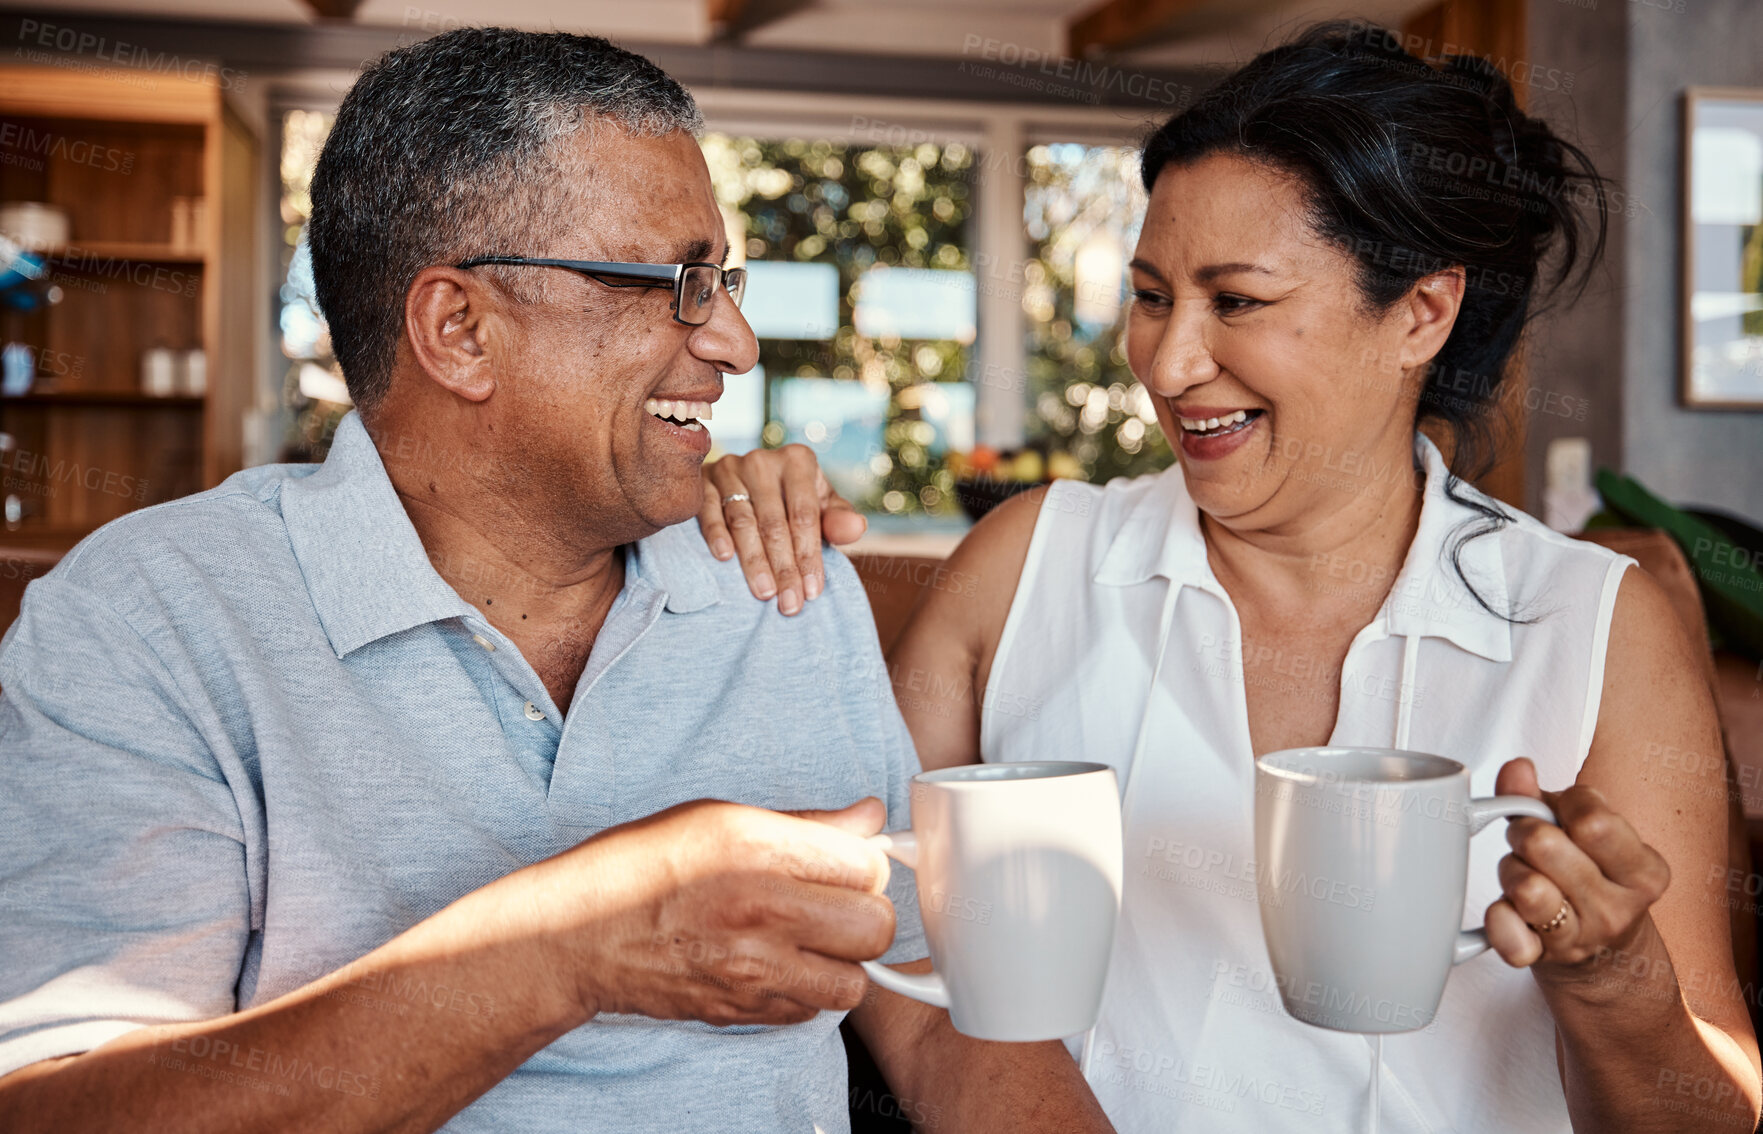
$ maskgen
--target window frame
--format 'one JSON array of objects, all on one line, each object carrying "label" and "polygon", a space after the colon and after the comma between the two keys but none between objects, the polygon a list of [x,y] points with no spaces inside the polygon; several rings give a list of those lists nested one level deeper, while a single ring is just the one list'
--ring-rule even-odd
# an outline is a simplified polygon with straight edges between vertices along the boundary
[{"label": "window frame", "polygon": [[983,264],[992,279],[979,285],[976,338],[969,380],[975,387],[975,440],[982,445],[1006,451],[1023,445],[1032,411],[1027,383],[1027,325],[1022,308],[1021,271],[1029,256],[1029,239],[1023,220],[1027,180],[1026,150],[1033,145],[1056,142],[1135,146],[1168,112],[1116,108],[993,103],[875,96],[817,95],[809,112],[798,93],[709,88],[694,91],[708,131],[768,139],[825,138],[853,145],[903,144],[915,139],[943,144],[957,141],[974,149],[976,175],[969,252],[978,277]]},{"label": "window frame", "polygon": [[[1027,377],[1027,326],[1021,306],[1021,272],[1030,250],[1023,218],[1027,182],[1026,151],[1032,145],[1063,142],[1091,145],[1136,145],[1168,109],[1070,106],[827,94],[706,87],[691,90],[704,117],[706,131],[769,139],[826,138],[857,145],[901,144],[916,138],[941,144],[959,142],[975,150],[976,186],[969,252],[977,275],[983,263],[992,280],[979,286],[976,339],[969,381],[975,386],[976,442],[1004,451],[1024,444],[1031,413]],[[266,177],[277,189],[266,197],[272,231],[279,226],[279,172],[283,115],[296,109],[334,113],[348,84],[301,82],[279,85],[268,98],[269,124],[264,151]],[[278,256],[266,257],[266,286],[271,296],[281,287]],[[265,374],[266,385],[279,389],[277,376]]]}]

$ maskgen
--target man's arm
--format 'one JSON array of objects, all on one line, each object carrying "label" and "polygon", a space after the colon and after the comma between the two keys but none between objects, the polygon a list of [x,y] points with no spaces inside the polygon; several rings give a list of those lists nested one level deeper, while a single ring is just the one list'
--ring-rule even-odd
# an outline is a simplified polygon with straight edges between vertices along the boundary
[{"label": "man's arm", "polygon": [[[125,1117],[142,1128],[180,1131],[433,1130],[550,1040],[602,1011],[728,1023],[786,1023],[857,1003],[865,982],[853,960],[878,956],[893,932],[892,910],[881,895],[887,860],[860,837],[880,829],[885,809],[873,800],[813,821],[725,803],[692,803],[616,828],[469,894],[350,965],[268,1003],[237,1013],[236,988],[255,920],[247,867],[257,790],[187,658],[163,656],[92,590],[52,576],[33,584],[0,660],[0,1071],[0,1131],[114,1130]],[[487,1011],[447,1011],[396,991],[451,989]]]},{"label": "man's arm", "polygon": [[[859,1001],[865,980],[853,960],[879,956],[893,932],[892,910],[882,896],[886,862],[857,835],[880,828],[884,809],[871,799],[817,822],[727,803],[693,802],[620,827],[475,891],[352,964],[267,1004],[215,1020],[142,1027],[84,1054],[40,1061],[0,1079],[0,1129],[21,1134],[113,1131],[122,1115],[141,1128],[204,1134],[209,1131],[433,1131],[558,1036],[603,1011],[702,1020],[716,1025],[800,1023],[822,1009],[849,1009]],[[418,983],[484,997],[495,1005],[488,1014],[451,1013],[441,1027],[422,1003],[405,1013],[388,1012],[374,989]],[[823,885],[830,864],[853,889]]]},{"label": "man's arm", "polygon": [[[539,1049],[585,1019],[561,968],[546,956],[552,942],[536,925],[522,925],[519,886],[498,883],[473,893],[345,968],[252,1010],[209,1021],[142,1027],[89,1052],[38,1062],[0,1079],[0,1128],[20,1134],[114,1129],[123,1115],[139,1128],[183,1131],[434,1130]],[[443,1024],[424,1000],[387,1012],[388,1000],[364,987],[394,983],[458,989],[490,998],[493,1015],[450,1013]]]},{"label": "man's arm", "polygon": [[[863,1003],[848,1017],[900,1102],[899,1110],[921,1131],[1078,1132],[1110,1132],[1114,1129],[1062,1043],[1006,1043],[977,1040],[955,1031],[947,1012],[872,986]],[[930,960],[891,966],[907,973],[931,972]]]}]

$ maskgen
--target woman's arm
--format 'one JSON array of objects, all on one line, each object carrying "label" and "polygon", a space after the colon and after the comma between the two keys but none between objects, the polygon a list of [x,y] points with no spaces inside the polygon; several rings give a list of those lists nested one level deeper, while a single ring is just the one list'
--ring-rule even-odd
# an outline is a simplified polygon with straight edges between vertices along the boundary
[{"label": "woman's arm", "polygon": [[[1726,763],[1714,707],[1696,654],[1661,589],[1641,571],[1628,571],[1621,584],[1611,629],[1601,705],[1592,747],[1575,786],[1557,795],[1538,792],[1533,768],[1521,760],[1503,768],[1496,790],[1545,796],[1563,821],[1559,829],[1533,820],[1514,821],[1507,830],[1513,852],[1500,865],[1505,897],[1488,911],[1489,940],[1509,963],[1531,967],[1557,1023],[1562,1077],[1576,1132],[1724,1131],[1746,1134],[1756,1128],[1760,1098],[1759,1052],[1733,962],[1728,899],[1744,890],[1728,888]],[[1570,911],[1559,927],[1542,933],[1563,905]]]},{"label": "woman's arm", "polygon": [[993,659],[1026,560],[1028,547],[1046,490],[1038,487],[1011,497],[974,526],[924,592],[887,658],[895,695],[925,770],[980,761],[980,717]]}]

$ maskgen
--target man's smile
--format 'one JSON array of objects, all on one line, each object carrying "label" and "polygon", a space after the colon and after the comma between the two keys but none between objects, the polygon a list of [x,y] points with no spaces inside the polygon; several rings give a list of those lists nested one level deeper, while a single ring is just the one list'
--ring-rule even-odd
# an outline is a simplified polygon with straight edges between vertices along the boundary
[{"label": "man's smile", "polygon": [[703,423],[711,419],[713,399],[679,399],[649,398],[644,403],[644,409],[656,428],[701,458],[709,452],[711,441],[710,432]]}]

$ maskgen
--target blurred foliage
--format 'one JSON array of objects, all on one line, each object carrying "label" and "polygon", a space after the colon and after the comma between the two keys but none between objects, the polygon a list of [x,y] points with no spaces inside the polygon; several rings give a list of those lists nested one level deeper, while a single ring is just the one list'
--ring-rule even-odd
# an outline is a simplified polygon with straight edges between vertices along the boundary
[{"label": "blurred foliage", "polygon": [[337,424],[350,408],[348,404],[311,398],[301,392],[300,373],[308,365],[318,366],[341,381],[341,372],[331,352],[330,341],[312,291],[309,263],[305,256],[295,257],[311,210],[310,185],[314,168],[335,117],[331,114],[297,109],[286,112],[282,121],[280,221],[283,225],[280,258],[282,284],[278,305],[281,351],[290,360],[283,382],[283,404],[290,416],[279,459],[284,462],[323,461]]},{"label": "blurred foliage", "polygon": [[[870,462],[876,481],[858,507],[902,514],[954,515],[953,475],[928,448],[934,429],[920,417],[912,389],[924,382],[962,381],[970,361],[970,343],[859,336],[853,324],[858,279],[874,264],[971,272],[970,239],[975,154],[966,145],[856,146],[830,140],[768,140],[708,133],[701,143],[730,232],[748,259],[817,262],[836,265],[840,280],[839,329],[830,341],[761,339],[759,359],[769,379],[801,376],[853,380],[890,395],[882,448]],[[1029,443],[1044,454],[1067,450],[1092,482],[1157,470],[1172,460],[1143,391],[1126,367],[1122,336],[1126,315],[1123,276],[1080,280],[1079,262],[1086,249],[1110,250],[1116,264],[1130,254],[1144,206],[1134,151],[1124,147],[1038,144],[1026,153],[1025,223],[1031,251],[1020,282],[1028,328]],[[281,175],[283,353],[290,359],[283,399],[293,418],[284,443],[284,460],[322,460],[335,425],[349,407],[302,395],[298,375],[309,364],[340,376],[310,294],[309,272],[294,257],[310,207],[310,175],[331,124],[331,115],[294,109],[284,116]],[[785,431],[768,404],[765,444],[781,444]]]},{"label": "blurred foliage", "polygon": [[[765,140],[708,133],[701,141],[719,200],[729,218],[731,232],[742,235],[747,260],[816,262],[836,265],[840,280],[839,329],[829,341],[761,339],[760,360],[768,380],[799,376],[854,380],[890,395],[882,449],[870,462],[876,481],[857,507],[894,513],[954,514],[953,477],[927,449],[934,432],[907,391],[925,381],[961,381],[970,347],[957,342],[860,336],[853,325],[858,279],[872,265],[970,271],[966,230],[971,210],[972,151],[961,143],[858,147],[830,140]],[[785,427],[768,404],[764,441],[770,448],[783,443]]]},{"label": "blurred foliage", "polygon": [[[1131,255],[1146,204],[1134,150],[1119,146],[1038,145],[1028,150],[1025,219],[1032,255],[1025,269],[1023,305],[1029,324],[1028,385],[1034,408],[1028,435],[1039,447],[1069,450],[1092,482],[1157,471],[1174,459],[1158,427],[1146,392],[1128,370],[1123,338],[1128,308],[1124,263]],[[1092,270],[1085,274],[1077,266],[1085,257]]]}]

